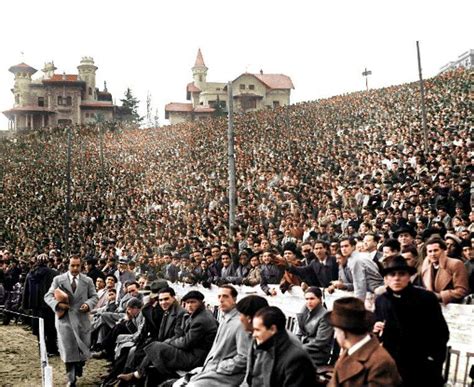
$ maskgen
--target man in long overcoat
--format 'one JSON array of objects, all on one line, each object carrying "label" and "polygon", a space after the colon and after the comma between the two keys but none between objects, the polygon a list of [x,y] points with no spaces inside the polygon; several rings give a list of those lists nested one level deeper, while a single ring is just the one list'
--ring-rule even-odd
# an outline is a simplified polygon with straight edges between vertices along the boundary
[{"label": "man in long overcoat", "polygon": [[[44,297],[45,301],[56,314],[55,323],[58,335],[58,345],[61,358],[65,364],[68,381],[68,386],[75,386],[77,377],[82,376],[83,367],[86,361],[90,356],[90,340],[91,326],[89,318],[89,313],[97,303],[98,299],[94,284],[90,278],[85,275],[80,273],[81,267],[81,257],[72,255],[70,259],[68,272],[55,277],[48,292]],[[67,300],[63,299],[57,299],[58,290],[68,295]]]},{"label": "man in long overcoat", "polygon": [[444,384],[442,376],[442,366],[445,358],[449,336],[449,330],[436,297],[432,292],[411,285],[410,276],[417,271],[414,267],[409,267],[402,256],[397,256],[390,259],[383,270],[387,291],[378,297],[375,302],[375,313],[377,321],[373,330],[378,333],[384,347],[394,359],[406,387],[423,385],[436,387]]}]

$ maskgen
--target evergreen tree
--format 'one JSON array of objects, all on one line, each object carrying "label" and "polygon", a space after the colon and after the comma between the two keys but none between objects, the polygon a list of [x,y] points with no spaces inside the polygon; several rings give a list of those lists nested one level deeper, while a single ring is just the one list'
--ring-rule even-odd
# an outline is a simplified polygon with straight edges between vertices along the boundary
[{"label": "evergreen tree", "polygon": [[144,119],[138,114],[139,100],[135,97],[134,97],[130,88],[127,88],[125,95],[123,99],[121,99],[122,105],[120,109],[121,111],[121,121],[127,121],[134,124],[138,124]]}]

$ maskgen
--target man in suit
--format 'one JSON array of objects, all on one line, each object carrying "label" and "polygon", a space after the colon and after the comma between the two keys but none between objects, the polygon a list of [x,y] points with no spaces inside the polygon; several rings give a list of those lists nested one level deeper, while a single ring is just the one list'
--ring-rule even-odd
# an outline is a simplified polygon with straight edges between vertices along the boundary
[{"label": "man in suit", "polygon": [[[72,255],[69,262],[69,271],[61,275],[55,277],[48,292],[44,296],[45,301],[53,311],[57,312],[55,320],[58,337],[58,345],[61,358],[65,363],[68,382],[68,386],[75,386],[77,378],[82,376],[83,368],[85,362],[90,356],[90,341],[91,325],[89,317],[89,313],[94,307],[98,300],[97,295],[93,281],[85,275],[80,273],[81,267],[81,258],[77,255]],[[58,301],[55,296],[57,289],[68,294],[68,302],[64,302],[65,300]]]},{"label": "man in suit", "polygon": [[422,280],[423,284],[426,289],[434,292],[439,301],[444,304],[461,302],[463,298],[467,295],[469,290],[468,281],[468,276],[467,271],[462,261],[453,258],[449,258],[446,253],[447,246],[443,239],[434,237],[430,239],[425,243],[426,251],[426,257],[422,266]]},{"label": "man in suit", "polygon": [[346,297],[334,301],[333,310],[327,315],[329,323],[334,326],[336,339],[343,351],[335,365],[333,376],[328,386],[332,387],[367,386],[401,386],[401,379],[394,361],[385,349],[381,347],[377,339],[368,335],[372,325],[372,313],[365,309],[363,301],[354,297]]},{"label": "man in suit", "polygon": [[146,356],[135,372],[125,374],[121,374],[117,377],[124,381],[132,382],[144,377],[151,365],[158,373],[154,382],[158,384],[164,380],[174,377],[176,370],[181,370],[188,371],[198,366],[202,365],[211,347],[217,331],[217,322],[210,312],[205,308],[204,299],[204,295],[198,291],[190,291],[182,297],[182,302],[184,302],[187,313],[182,323],[183,333],[168,339],[163,342],[153,342],[144,348]]},{"label": "man in suit", "polygon": [[223,385],[234,386],[238,386],[243,380],[246,367],[246,359],[251,341],[251,337],[244,329],[240,321],[239,314],[236,308],[237,296],[238,294],[235,288],[230,285],[222,285],[219,289],[218,296],[219,308],[223,316],[220,322],[216,337],[209,353],[206,358],[202,370],[190,379],[188,386],[197,387],[218,387]]}]

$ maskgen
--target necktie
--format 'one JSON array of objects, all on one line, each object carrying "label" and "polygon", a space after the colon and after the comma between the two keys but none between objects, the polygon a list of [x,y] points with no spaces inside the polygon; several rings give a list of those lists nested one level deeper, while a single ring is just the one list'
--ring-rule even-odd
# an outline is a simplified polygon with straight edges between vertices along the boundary
[{"label": "necktie", "polygon": [[160,326],[158,338],[158,341],[163,341],[165,338],[165,332],[167,321],[169,314],[169,313],[170,312],[166,311],[163,316]]},{"label": "necktie", "polygon": [[73,293],[76,291],[77,285],[76,280],[76,276],[73,276],[72,283],[71,285]]}]

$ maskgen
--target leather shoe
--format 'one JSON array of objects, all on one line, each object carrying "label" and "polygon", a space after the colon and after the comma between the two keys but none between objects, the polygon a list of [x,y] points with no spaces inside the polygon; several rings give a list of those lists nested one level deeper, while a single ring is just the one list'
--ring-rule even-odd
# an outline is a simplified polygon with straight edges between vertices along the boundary
[{"label": "leather shoe", "polygon": [[95,359],[102,359],[106,358],[106,353],[103,349],[102,351],[94,352],[92,352],[91,357]]}]

